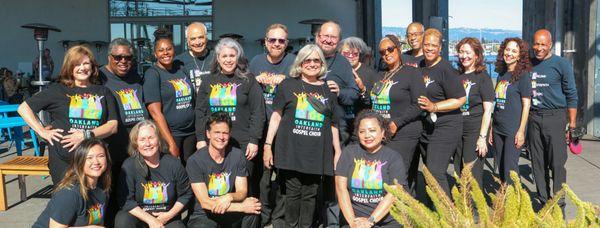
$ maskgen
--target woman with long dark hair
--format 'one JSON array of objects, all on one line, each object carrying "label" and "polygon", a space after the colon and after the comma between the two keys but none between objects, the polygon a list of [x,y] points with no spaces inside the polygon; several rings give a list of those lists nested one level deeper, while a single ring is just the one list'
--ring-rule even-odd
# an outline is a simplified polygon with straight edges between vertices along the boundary
[{"label": "woman with long dark hair", "polygon": [[[97,137],[105,138],[117,132],[118,116],[114,97],[106,87],[99,85],[97,64],[92,51],[87,47],[78,45],[70,48],[65,55],[59,77],[59,83],[53,84],[46,89],[23,102],[18,108],[18,112],[32,129],[50,144],[49,149],[49,168],[53,183],[58,184],[63,178],[67,168],[71,161],[69,154],[85,139]],[[42,124],[35,113],[40,111],[45,111],[50,114],[50,121]]]},{"label": "woman with long dark hair", "polygon": [[401,227],[389,214],[394,199],[392,194],[387,194],[383,187],[384,183],[394,186],[394,179],[398,180],[400,185],[406,188],[406,170],[400,153],[384,145],[391,136],[389,129],[388,121],[376,112],[372,110],[365,110],[357,115],[355,122],[355,133],[359,139],[359,144],[351,145],[345,148],[337,164],[335,174],[336,191],[340,208],[348,225],[352,227]]},{"label": "woman with long dark hair", "polygon": [[119,201],[122,206],[115,219],[115,227],[186,227],[181,220],[181,212],[192,197],[187,173],[180,161],[167,152],[167,146],[156,124],[150,120],[143,120],[134,126],[130,133],[129,158],[124,161],[121,172],[118,193]]},{"label": "woman with long dark hair", "polygon": [[473,162],[472,172],[479,185],[482,186],[483,161],[488,151],[487,144],[487,140],[493,108],[494,90],[492,81],[486,70],[485,60],[483,55],[484,51],[480,41],[471,37],[463,38],[456,46],[459,60],[459,78],[465,90],[467,97],[466,103],[460,107],[462,113],[463,123],[463,130],[462,135],[455,153],[454,162],[456,172],[460,174],[465,164]]},{"label": "woman with long dark hair", "polygon": [[495,163],[499,169],[500,180],[511,182],[510,175],[510,171],[519,172],[518,162],[521,149],[525,142],[525,134],[531,102],[532,88],[530,75],[532,67],[529,57],[529,49],[527,43],[519,38],[507,38],[502,43],[500,47],[495,65],[496,70],[499,74],[496,85],[495,94],[495,109],[493,115],[492,137],[488,141],[494,145],[496,151],[495,158]]},{"label": "woman with long dark hair", "polygon": [[333,176],[334,165],[341,153],[337,124],[344,113],[337,106],[337,97],[329,89],[323,78],[327,70],[324,56],[320,48],[312,43],[301,48],[291,68],[290,78],[286,79],[279,85],[273,105],[274,111],[270,121],[264,148],[263,162],[266,168],[276,167],[279,171],[277,175],[283,189],[284,201],[284,218],[287,226],[296,227],[311,227],[316,206],[316,196],[323,176]]},{"label": "woman with long dark hair", "polygon": [[187,159],[195,150],[194,123],[194,99],[195,95],[190,78],[185,74],[183,64],[179,61],[174,61],[175,52],[173,43],[170,32],[161,28],[154,33],[155,37],[154,55],[158,61],[145,72],[143,87],[144,95],[144,100],[151,117],[155,122],[166,141],[169,153],[175,157],[180,157],[184,164]]},{"label": "woman with long dark hair", "polygon": [[107,147],[103,142],[97,139],[86,139],[81,142],[75,151],[70,153],[71,161],[64,177],[57,185],[54,190],[52,197],[46,208],[32,226],[36,228],[49,227],[81,227],[104,226],[105,222],[104,214],[108,201],[108,194],[111,187],[111,174],[110,170],[111,162]]}]

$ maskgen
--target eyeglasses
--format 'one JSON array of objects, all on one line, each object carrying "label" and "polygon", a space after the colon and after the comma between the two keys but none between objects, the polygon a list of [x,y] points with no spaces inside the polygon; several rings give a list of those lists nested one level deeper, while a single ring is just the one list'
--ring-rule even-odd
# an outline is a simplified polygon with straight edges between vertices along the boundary
[{"label": "eyeglasses", "polygon": [[424,32],[417,32],[415,33],[407,33],[406,36],[409,37],[421,36],[423,33]]},{"label": "eyeglasses", "polygon": [[305,59],[303,62],[303,64],[308,64],[312,62],[312,63],[316,64],[320,64],[322,63],[321,59],[317,58],[312,58],[314,59]]},{"label": "eyeglasses", "polygon": [[384,49],[379,50],[380,54],[383,55],[387,55],[389,53],[393,53],[396,48],[395,46],[390,46]]},{"label": "eyeglasses", "polygon": [[287,41],[287,39],[279,38],[266,38],[266,41],[270,44],[275,44],[276,42],[280,44],[285,44]]},{"label": "eyeglasses", "polygon": [[343,51],[341,53],[344,57],[351,58],[358,57],[360,53],[359,52]]},{"label": "eyeglasses", "polygon": [[319,36],[321,39],[328,40],[334,40],[338,39],[338,36],[329,35],[325,35],[319,34]]},{"label": "eyeglasses", "polygon": [[133,58],[133,56],[131,55],[112,55],[111,53],[112,58],[116,61],[119,62],[123,60],[127,61],[131,61]]}]

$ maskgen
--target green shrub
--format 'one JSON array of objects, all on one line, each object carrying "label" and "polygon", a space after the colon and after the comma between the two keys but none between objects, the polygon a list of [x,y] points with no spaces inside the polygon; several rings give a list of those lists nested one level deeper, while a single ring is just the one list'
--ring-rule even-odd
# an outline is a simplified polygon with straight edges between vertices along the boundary
[{"label": "green shrub", "polygon": [[[481,188],[471,174],[471,163],[462,172],[460,178],[456,176],[457,186],[452,187],[450,199],[445,193],[426,167],[422,168],[427,185],[426,191],[434,205],[434,211],[415,199],[398,184],[394,186],[385,185],[385,190],[394,195],[396,199],[390,211],[391,215],[401,224],[407,227],[535,227],[600,227],[600,207],[581,201],[565,183],[562,189],[538,212],[534,212],[528,192],[523,188],[517,173],[511,172],[510,176],[513,181],[512,185],[502,184],[499,190],[494,194],[489,194],[491,201],[490,208]],[[558,200],[566,195],[577,208],[576,218],[568,222],[564,221],[562,211],[558,204]],[[474,217],[474,207],[480,217],[477,222]]]}]

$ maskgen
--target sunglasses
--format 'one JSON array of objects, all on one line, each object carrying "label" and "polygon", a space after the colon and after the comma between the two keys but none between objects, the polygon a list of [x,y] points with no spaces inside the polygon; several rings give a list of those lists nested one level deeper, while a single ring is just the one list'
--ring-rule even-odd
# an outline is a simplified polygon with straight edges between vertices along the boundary
[{"label": "sunglasses", "polygon": [[131,61],[133,58],[133,56],[131,55],[112,55],[111,53],[112,58],[116,61],[119,62],[123,60],[127,61]]},{"label": "sunglasses", "polygon": [[341,54],[345,57],[350,58],[357,57],[359,56],[359,52],[358,52],[342,51]]},{"label": "sunglasses", "polygon": [[275,44],[276,42],[280,44],[285,44],[287,41],[287,39],[279,38],[266,38],[267,42],[270,44]]},{"label": "sunglasses", "polygon": [[397,48],[394,46],[390,46],[384,49],[379,50],[380,54],[383,55],[387,55],[385,54],[390,53],[395,52],[393,51]]},{"label": "sunglasses", "polygon": [[321,59],[315,58],[311,59],[305,59],[303,62],[303,64],[307,64],[311,63],[311,62],[316,64],[320,64],[322,63]]}]

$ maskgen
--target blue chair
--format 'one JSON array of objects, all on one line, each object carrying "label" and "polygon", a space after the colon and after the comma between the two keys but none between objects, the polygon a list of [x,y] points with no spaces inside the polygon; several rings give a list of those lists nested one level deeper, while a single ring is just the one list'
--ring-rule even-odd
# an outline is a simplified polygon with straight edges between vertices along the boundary
[{"label": "blue chair", "polygon": [[[21,128],[27,125],[22,117],[9,117],[7,113],[16,112],[19,105],[0,105],[0,129],[8,129],[9,135],[10,133],[10,129],[14,129],[14,135],[10,135],[11,144],[14,143],[17,151],[17,155],[20,156],[22,155],[22,150],[25,145],[25,141],[23,137],[23,132]],[[41,156],[36,135],[34,131],[30,128],[31,141],[34,147],[35,156]]]}]

